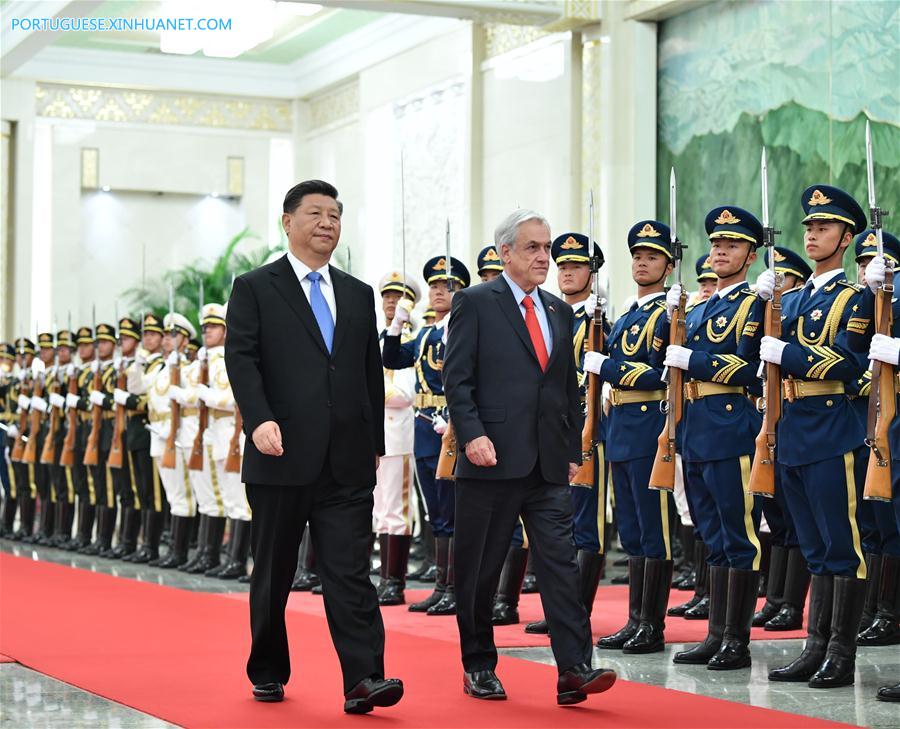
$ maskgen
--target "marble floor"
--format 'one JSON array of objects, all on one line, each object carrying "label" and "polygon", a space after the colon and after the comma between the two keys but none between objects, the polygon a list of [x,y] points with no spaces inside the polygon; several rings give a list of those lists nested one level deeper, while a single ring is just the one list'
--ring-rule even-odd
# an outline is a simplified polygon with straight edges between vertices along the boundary
[{"label": "marble floor", "polygon": [[[749,671],[711,672],[702,666],[675,666],[670,655],[684,646],[675,644],[667,646],[665,655],[625,656],[617,652],[595,650],[595,664],[615,668],[623,679],[804,715],[818,717],[879,729],[900,729],[900,705],[875,701],[874,694],[879,686],[900,681],[900,646],[860,649],[858,654],[856,684],[852,687],[825,691],[811,689],[804,685],[770,683],[766,679],[767,669],[786,663],[801,650],[802,641],[753,641],[753,666]],[[38,728],[115,727],[130,729],[174,726],[161,720],[14,664],[0,664],[0,729]],[[127,578],[185,589],[208,592],[234,592],[248,589],[246,585],[75,554],[0,540],[0,550],[19,555]],[[553,664],[550,648],[510,648],[501,652],[523,659]],[[604,582],[621,574],[623,568],[611,567]],[[412,582],[409,587],[427,587]]]}]

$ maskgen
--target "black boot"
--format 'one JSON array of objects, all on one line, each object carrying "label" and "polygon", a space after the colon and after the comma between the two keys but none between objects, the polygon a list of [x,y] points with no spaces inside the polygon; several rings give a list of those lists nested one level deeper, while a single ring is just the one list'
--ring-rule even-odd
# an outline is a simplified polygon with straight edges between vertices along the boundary
[{"label": "black boot", "polygon": [[229,558],[226,567],[218,572],[217,578],[225,580],[241,579],[247,576],[247,560],[249,555],[250,543],[251,521],[235,520],[233,524],[230,546]]},{"label": "black boot", "polygon": [[112,545],[118,513],[118,508],[114,505],[106,508],[107,513],[106,519],[100,530],[100,549],[99,556],[106,558],[113,558],[113,550]]},{"label": "black boot", "polygon": [[291,587],[291,591],[312,591],[321,584],[320,580],[314,571],[315,563],[315,556],[311,540],[311,535],[308,528],[305,532],[299,548],[298,557],[298,566],[293,583]]},{"label": "black boot", "polygon": [[[126,545],[126,532],[129,522],[129,518],[134,523],[134,518],[130,515],[135,512],[134,508],[126,506],[122,510],[116,546],[112,550],[111,558],[118,559],[122,559],[128,552],[128,545]],[[130,551],[134,551],[135,547],[132,547]],[[138,517],[138,525],[141,524]]]},{"label": "black boot", "polygon": [[132,560],[135,563],[145,563],[149,566],[157,566],[160,560],[160,550],[159,550],[164,522],[164,512],[160,511],[150,510],[148,512],[144,539],[144,543],[139,551]]},{"label": "black boot", "polygon": [[53,546],[57,506],[49,496],[41,499],[41,505],[40,524],[38,534],[35,543],[42,546]]},{"label": "black boot", "polygon": [[628,557],[629,608],[627,624],[614,634],[598,639],[595,645],[599,648],[610,649],[621,649],[629,639],[633,637],[637,631],[640,623],[642,599],[644,583],[645,557]]},{"label": "black boot", "polygon": [[79,507],[77,531],[76,537],[64,548],[70,551],[76,551],[82,548],[89,546],[91,542],[96,514],[96,506],[92,505],[85,499],[79,498]]},{"label": "black boot", "polygon": [[817,575],[812,577],[806,643],[799,657],[786,666],[769,671],[768,677],[770,681],[793,682],[808,681],[823,662],[830,637],[834,586],[834,577],[830,575]]},{"label": "black boot", "polygon": [[696,552],[696,540],[694,526],[679,524],[678,528],[683,557],[679,566],[679,572],[672,581],[672,588],[679,590],[694,590],[696,585],[697,565],[694,559]]},{"label": "black boot", "polygon": [[12,538],[14,533],[15,516],[18,508],[18,501],[17,497],[7,496],[3,504],[3,511],[2,526],[4,538]]},{"label": "black boot", "polygon": [[376,591],[380,599],[381,593],[387,584],[388,548],[388,539],[389,535],[387,533],[377,534],[377,541],[379,545],[379,568],[370,570],[370,576],[379,575],[379,580]]},{"label": "black boot", "polygon": [[757,600],[760,576],[758,571],[730,568],[729,573],[725,631],[719,650],[709,661],[706,667],[710,670],[732,670],[749,667],[751,663],[751,656],[749,648],[751,624]]},{"label": "black boot", "polygon": [[[140,533],[141,543],[132,554],[126,555],[121,559],[126,562],[133,562],[137,559],[144,557],[147,547],[146,548],[149,532],[149,526],[148,522],[151,509],[148,507],[143,509],[139,512],[140,518]],[[145,561],[150,561],[148,556]]]},{"label": "black boot", "polygon": [[581,598],[589,619],[591,616],[598,585],[605,568],[606,558],[605,554],[598,554],[594,552],[585,550],[578,550],[576,557],[579,570]]},{"label": "black boot", "polygon": [[534,594],[539,592],[536,576],[532,567],[532,556],[529,550],[525,576],[521,590],[521,594]]},{"label": "black boot", "polygon": [[136,553],[138,536],[141,528],[142,517],[143,511],[128,507],[122,517],[123,526],[120,532],[120,541],[115,551],[119,549],[118,555],[123,560]]},{"label": "black boot", "polygon": [[766,602],[761,610],[753,614],[752,627],[762,627],[769,620],[777,615],[783,603],[783,595],[787,570],[788,551],[785,547],[778,545],[771,545],[770,560],[767,581]]},{"label": "black boot", "polygon": [[68,502],[63,501],[56,503],[53,533],[50,546],[57,547],[68,540],[71,532],[66,535],[65,528],[66,530],[67,513],[69,505]]},{"label": "black boot", "polygon": [[866,569],[866,586],[867,586],[864,606],[858,630],[858,633],[865,631],[871,624],[874,619],[877,608],[881,563],[881,554],[865,553]]},{"label": "black boot", "polygon": [[202,574],[219,567],[221,559],[221,551],[226,521],[226,517],[216,517],[208,516],[205,540],[200,549],[200,557],[190,569],[182,568],[182,570],[190,574]]},{"label": "black boot", "polygon": [[435,588],[431,595],[424,600],[410,605],[408,610],[412,612],[427,612],[430,608],[438,603],[443,596],[446,587],[447,569],[447,565],[449,557],[449,539],[445,537],[435,537],[435,559],[436,573]]},{"label": "black boot", "polygon": [[757,597],[766,597],[768,590],[768,582],[771,558],[771,552],[772,546],[771,533],[758,531],[758,537],[760,544],[760,552],[761,556],[760,561],[758,590]]},{"label": "black boot", "polygon": [[158,563],[158,567],[164,569],[180,568],[188,561],[188,552],[191,526],[193,521],[192,517],[180,517],[173,514],[171,518],[171,535],[168,555]]},{"label": "black boot", "polygon": [[19,498],[19,509],[20,523],[19,528],[14,535],[14,539],[18,541],[28,541],[33,536],[36,508],[36,500],[29,495]]},{"label": "black boot", "polygon": [[493,606],[492,621],[493,625],[510,625],[519,623],[518,607],[521,589],[527,566],[528,550],[524,548],[511,546],[508,551],[499,579],[497,590]]},{"label": "black boot", "polygon": [[381,557],[386,563],[385,571],[384,586],[379,595],[379,604],[383,606],[393,606],[405,604],[405,578],[407,569],[411,539],[411,535],[386,535],[385,544],[382,548]]},{"label": "black boot", "polygon": [[435,551],[435,542],[432,529],[428,521],[423,522],[421,532],[419,538],[421,542],[423,555],[419,569],[406,575],[407,580],[415,580],[423,582],[434,582],[436,578]]},{"label": "black boot", "polygon": [[878,600],[876,615],[870,626],[857,636],[857,646],[877,646],[896,645],[900,642],[900,578],[900,557],[892,556],[884,554],[882,559]]},{"label": "black boot", "polygon": [[672,582],[673,564],[672,560],[646,559],[644,569],[644,582],[639,626],[635,634],[623,646],[623,654],[643,654],[663,651],[665,646],[664,633],[666,609]]},{"label": "black boot", "polygon": [[877,692],[876,697],[879,700],[889,702],[900,702],[900,683],[896,684],[897,685],[880,687]]},{"label": "black boot", "polygon": [[232,544],[231,539],[234,534],[236,526],[236,520],[231,518],[228,530],[229,534],[228,541],[224,540],[224,531],[223,534],[223,542],[220,549],[220,553],[225,555],[224,559],[220,559],[217,565],[206,570],[203,574],[207,577],[218,577],[220,572],[226,569],[230,563],[230,555],[232,551]]},{"label": "black boot", "polygon": [[673,658],[673,662],[679,664],[708,664],[709,660],[716,654],[721,646],[724,634],[727,612],[729,567],[725,566],[709,566],[709,618],[708,633],[704,641],[687,650],[676,653]]},{"label": "black boot", "polygon": [[832,688],[854,684],[856,644],[859,623],[866,597],[866,581],[850,577],[836,576],[834,580],[834,596],[832,612],[831,633],[824,661],[809,681],[810,688]]},{"label": "black boot", "polygon": [[802,628],[804,611],[810,584],[810,575],[806,561],[799,547],[793,547],[788,550],[787,568],[781,608],[777,614],[765,623],[764,629],[768,631],[783,631],[796,630]]},{"label": "black boot", "polygon": [[695,539],[694,560],[696,572],[694,594],[686,603],[667,609],[668,616],[684,617],[687,611],[696,607],[702,600],[706,599],[706,611],[708,616],[708,584],[709,566],[707,562],[707,552],[706,545],[699,539]]},{"label": "black boot", "polygon": [[456,614],[455,581],[453,543],[453,537],[447,538],[447,562],[445,588],[443,593],[439,601],[427,609],[427,614],[431,616],[447,616]]},{"label": "black boot", "polygon": [[182,572],[192,572],[196,565],[201,563],[206,557],[208,549],[208,535],[211,523],[211,518],[205,514],[199,514],[196,541],[196,548],[193,554],[189,560],[178,568]]},{"label": "black boot", "polygon": [[99,555],[103,548],[103,538],[108,528],[107,526],[110,509],[106,506],[100,506],[96,508],[96,520],[97,524],[96,537],[93,542],[78,550],[79,554],[91,556]]}]

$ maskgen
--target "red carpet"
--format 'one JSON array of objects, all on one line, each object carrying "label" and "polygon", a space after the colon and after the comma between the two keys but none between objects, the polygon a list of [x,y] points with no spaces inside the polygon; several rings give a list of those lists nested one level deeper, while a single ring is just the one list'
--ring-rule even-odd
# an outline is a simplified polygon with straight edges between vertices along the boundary
[{"label": "red carpet", "polygon": [[512,698],[506,703],[477,702],[461,694],[458,653],[455,644],[389,630],[387,638],[387,671],[404,679],[408,693],[399,706],[363,718],[343,715],[339,669],[324,619],[295,610],[289,612],[288,623],[294,649],[294,675],[283,704],[260,704],[252,701],[244,671],[248,642],[247,608],[242,602],[216,595],[189,592],[0,554],[0,652],[31,668],[174,723],[189,727],[321,727],[375,725],[386,727],[484,727],[592,727],[690,729],[730,727],[822,727],[843,725],[621,680],[611,691],[575,708],[562,709],[555,706],[555,668],[523,660],[502,657],[498,670]]},{"label": "red carpet", "polygon": [[9,657],[4,655],[0,655],[0,663],[14,663],[17,662],[13,659]]},{"label": "red carpet", "polygon": [[[458,641],[457,623],[454,617],[434,617],[419,613],[410,613],[405,606],[383,608],[382,612],[386,629],[412,635],[451,641]],[[615,586],[599,587],[592,615],[592,633],[596,637],[613,633],[625,623],[627,612],[627,586]],[[550,646],[548,636],[528,634],[524,632],[525,623],[543,618],[539,594],[521,595],[520,609],[520,625],[495,627],[495,642],[499,648]],[[707,621],[688,621],[681,618],[668,617],[666,621],[666,643],[689,643],[702,641],[707,635]],[[290,594],[289,609],[324,618],[324,605],[321,597],[306,592]],[[753,628],[750,638],[769,640],[807,637],[805,630],[785,632],[768,632],[760,628]],[[671,591],[670,606],[678,605],[687,600],[693,593]],[[409,590],[406,601],[413,602],[423,599],[430,593],[422,590]],[[229,597],[246,602],[248,593],[230,593]],[[760,598],[759,607],[765,602]]]}]

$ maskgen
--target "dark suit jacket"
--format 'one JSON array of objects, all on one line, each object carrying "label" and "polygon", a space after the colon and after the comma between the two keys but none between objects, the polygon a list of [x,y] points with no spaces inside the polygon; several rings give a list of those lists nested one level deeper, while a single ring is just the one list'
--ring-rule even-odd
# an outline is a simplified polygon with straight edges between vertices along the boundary
[{"label": "dark suit jacket", "polygon": [[[236,278],[227,310],[226,367],[236,402],[242,415],[247,438],[241,475],[245,483],[287,485],[312,483],[321,472],[327,457],[336,481],[349,485],[375,485],[375,457],[384,453],[384,384],[372,287],[331,266],[337,313],[332,355],[328,353],[311,307],[286,256]],[[257,425],[274,419],[281,429],[284,452],[280,457],[261,455],[250,438]]]},{"label": "dark suit jacket", "polygon": [[[581,461],[582,415],[572,341],[574,315],[571,307],[556,297],[540,289],[540,294],[553,335],[553,345],[546,373],[541,370],[520,310],[503,276],[490,282],[454,294],[443,377],[451,418],[460,446],[456,472],[457,477],[494,480],[522,478],[531,473],[538,458],[544,479],[551,483],[566,484],[568,480],[568,463]],[[486,434],[493,442],[498,458],[498,466],[486,468],[472,465],[465,456],[464,444]]]}]

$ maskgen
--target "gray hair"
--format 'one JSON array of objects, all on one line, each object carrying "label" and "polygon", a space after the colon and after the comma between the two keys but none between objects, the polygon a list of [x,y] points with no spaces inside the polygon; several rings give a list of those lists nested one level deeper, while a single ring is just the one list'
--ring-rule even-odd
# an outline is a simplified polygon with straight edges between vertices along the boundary
[{"label": "gray hair", "polygon": [[494,234],[494,240],[496,249],[499,255],[501,245],[507,245],[514,248],[519,226],[526,222],[535,220],[541,223],[550,231],[550,226],[547,220],[537,212],[532,210],[519,208],[505,218],[496,228]]}]

